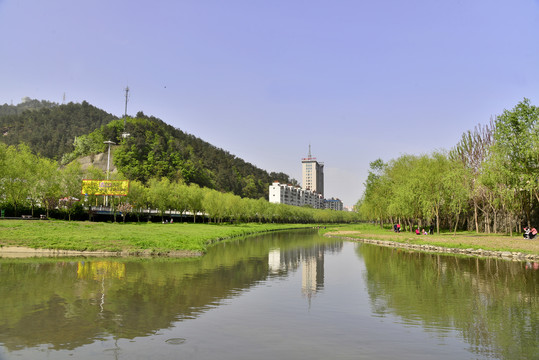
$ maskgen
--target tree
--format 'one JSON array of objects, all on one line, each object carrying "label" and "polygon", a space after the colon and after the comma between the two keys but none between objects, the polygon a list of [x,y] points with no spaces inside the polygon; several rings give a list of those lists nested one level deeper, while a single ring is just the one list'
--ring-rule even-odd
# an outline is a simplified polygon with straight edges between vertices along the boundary
[{"label": "tree", "polygon": [[215,190],[207,190],[204,195],[203,206],[208,214],[210,221],[217,222],[222,222],[224,216],[226,212],[226,205],[224,199],[224,194],[221,193]]},{"label": "tree", "polygon": [[189,201],[188,194],[189,190],[187,185],[180,181],[181,182],[176,182],[172,183],[172,192],[171,199],[173,208],[181,212],[182,218],[184,214],[188,209],[189,205]]},{"label": "tree", "polygon": [[[494,134],[495,141],[492,148],[492,158],[505,184],[516,191],[520,191],[529,195],[523,197],[528,203],[527,208],[530,208],[529,200],[533,195],[539,202],[539,108],[530,104],[529,99],[525,99],[517,104],[511,111],[505,110],[502,115],[497,118]],[[530,222],[530,217],[528,212],[528,226]]]},{"label": "tree", "polygon": [[62,197],[63,195],[62,203],[68,215],[68,219],[70,222],[72,216],[78,208],[76,204],[80,204],[79,199],[81,195],[82,175],[82,171],[80,163],[76,162],[72,162],[62,169],[60,177],[61,182],[60,185],[60,192]]},{"label": "tree", "polygon": [[365,191],[363,199],[362,199],[360,212],[369,219],[376,219],[382,228],[384,219],[386,219],[388,214],[388,200],[391,196],[388,184],[388,179],[385,173],[387,169],[387,166],[380,158],[370,163],[370,169],[365,185]]},{"label": "tree", "polygon": [[167,210],[171,209],[172,205],[171,195],[173,188],[168,178],[164,177],[159,180],[155,179],[151,179],[149,183],[148,197],[151,205],[156,208],[160,211],[162,221],[164,221],[164,216]]},{"label": "tree", "polygon": [[34,167],[33,156],[28,146],[22,144],[17,147],[11,146],[5,148],[5,160],[3,168],[4,172],[2,178],[4,194],[7,202],[12,205],[16,216],[18,215],[18,209],[25,204],[29,194],[31,179],[34,173],[31,169]]},{"label": "tree", "polygon": [[38,158],[38,179],[35,185],[36,194],[35,195],[37,200],[39,200],[46,210],[47,219],[50,214],[50,210],[54,209],[58,204],[58,200],[61,194],[60,179],[60,173],[58,170],[56,162],[46,158]]},{"label": "tree", "polygon": [[196,223],[196,217],[197,213],[204,210],[203,202],[204,196],[204,191],[196,184],[190,184],[188,190],[188,208],[192,211],[193,215],[193,222]]},{"label": "tree", "polygon": [[132,212],[134,212],[137,217],[137,222],[140,222],[140,216],[142,213],[143,209],[148,207],[148,189],[139,181],[133,180],[135,181],[130,181],[129,192],[126,199],[133,207]]},{"label": "tree", "polygon": [[476,233],[479,233],[478,216],[478,210],[484,210],[480,205],[483,193],[482,185],[479,179],[480,178],[484,163],[489,157],[490,150],[494,140],[493,134],[495,130],[495,124],[491,118],[490,124],[484,126],[478,125],[472,131],[468,131],[462,135],[461,139],[451,151],[449,157],[453,160],[457,160],[461,162],[467,170],[468,177],[468,181],[467,185],[473,205],[474,213],[474,221]]}]

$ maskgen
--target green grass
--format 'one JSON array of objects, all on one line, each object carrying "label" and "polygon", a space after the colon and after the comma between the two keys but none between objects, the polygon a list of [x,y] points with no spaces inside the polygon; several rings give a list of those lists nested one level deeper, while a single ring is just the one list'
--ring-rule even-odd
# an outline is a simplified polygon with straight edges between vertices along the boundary
[{"label": "green grass", "polygon": [[0,225],[0,246],[17,246],[44,249],[53,249],[87,251],[126,251],[133,252],[148,251],[156,253],[161,252],[182,251],[205,252],[209,245],[222,239],[270,231],[309,227],[313,225],[297,224],[258,224],[254,223],[233,225],[201,224],[182,224],[130,223],[124,224],[120,223],[48,221],[1,220]]},{"label": "green grass", "polygon": [[521,234],[513,234],[513,236],[501,234],[476,234],[475,232],[463,231],[455,233],[443,230],[440,234],[428,235],[415,235],[415,233],[406,232],[396,233],[389,227],[383,229],[376,225],[368,224],[354,224],[352,225],[346,225],[332,226],[322,231],[326,233],[330,233],[350,238],[391,241],[409,244],[422,245],[430,245],[451,248],[497,251],[519,252],[529,254],[539,255],[539,239],[528,240],[524,239]]}]

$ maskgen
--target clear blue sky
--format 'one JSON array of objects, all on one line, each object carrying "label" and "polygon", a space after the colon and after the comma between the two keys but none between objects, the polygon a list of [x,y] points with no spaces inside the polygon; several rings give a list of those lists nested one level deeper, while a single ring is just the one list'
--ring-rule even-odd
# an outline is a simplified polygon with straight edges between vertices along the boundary
[{"label": "clear blue sky", "polygon": [[360,199],[370,162],[378,158],[389,160],[404,154],[420,154],[453,147],[464,132],[513,107],[525,97],[539,106],[539,0],[381,0],[377,1],[231,0],[146,1],[0,0],[0,103],[19,103],[23,96],[62,103],[64,92],[66,101],[80,102],[84,100],[117,116],[124,113],[124,87],[131,88],[128,115],[142,111],[226,150],[268,171],[282,171],[301,181],[301,158],[307,155],[309,143],[314,156],[325,163],[325,196],[339,198],[348,206]]}]

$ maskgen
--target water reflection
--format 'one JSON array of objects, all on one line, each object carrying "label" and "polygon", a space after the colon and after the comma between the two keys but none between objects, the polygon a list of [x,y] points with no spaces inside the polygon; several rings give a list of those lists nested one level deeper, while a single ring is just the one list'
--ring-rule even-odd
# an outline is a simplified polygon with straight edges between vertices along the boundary
[{"label": "water reflection", "polygon": [[271,249],[268,255],[268,265],[270,274],[278,274],[283,271],[297,270],[301,263],[302,281],[302,286],[301,291],[303,295],[309,299],[324,287],[324,256],[325,252],[334,253],[342,250],[342,242],[336,242],[328,244],[316,244],[308,248],[299,248],[286,250],[278,249]]},{"label": "water reflection", "polygon": [[373,312],[383,318],[390,314],[398,316],[406,325],[417,325],[435,332],[442,338],[451,330],[457,330],[462,338],[470,345],[470,352],[491,358],[514,359],[536,359],[539,352],[539,278],[536,271],[530,269],[528,264],[494,259],[463,258],[412,252],[363,244],[357,250],[366,267],[365,278]]},{"label": "water reflection", "polygon": [[364,244],[353,244],[322,238],[312,231],[297,231],[270,234],[225,242],[215,247],[204,257],[195,259],[0,259],[0,353],[20,358],[41,358],[46,351],[49,358],[178,358],[221,359],[326,358],[345,359],[374,357],[412,359],[430,358],[511,359],[534,359],[539,351],[539,273],[532,264],[422,254]]},{"label": "water reflection", "polygon": [[[278,233],[250,238],[246,241],[229,241],[213,248],[206,256],[196,259],[95,259],[88,260],[68,259],[59,261],[54,259],[0,259],[0,286],[2,297],[0,308],[0,343],[10,351],[38,347],[45,345],[50,349],[74,349],[112,336],[116,339],[129,339],[154,334],[162,329],[168,329],[174,322],[195,318],[209,309],[220,305],[223,300],[236,296],[252,286],[271,277],[285,277],[303,265],[304,279],[302,290],[309,297],[323,286],[323,254],[326,248],[333,252],[342,247],[342,243],[320,237],[311,231],[297,232]],[[184,339],[170,343],[182,343]]]}]

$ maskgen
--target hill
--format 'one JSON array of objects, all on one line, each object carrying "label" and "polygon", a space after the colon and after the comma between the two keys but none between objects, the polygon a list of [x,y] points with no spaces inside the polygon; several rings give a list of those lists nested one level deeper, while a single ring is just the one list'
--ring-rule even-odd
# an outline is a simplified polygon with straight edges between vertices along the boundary
[{"label": "hill", "polygon": [[166,177],[172,180],[180,180],[188,184],[192,183],[245,197],[254,198],[267,197],[269,184],[275,180],[287,183],[296,181],[283,173],[269,173],[203,140],[171,126],[159,119],[139,112],[135,118],[127,118],[125,132],[131,134],[126,138],[121,137],[124,130],[124,120],[115,120],[87,135],[77,138],[74,151],[64,156],[63,162],[65,163],[81,157],[106,151],[106,146],[103,142],[109,140],[116,144],[112,149],[114,166],[125,178],[145,183],[152,178]]},{"label": "hill", "polygon": [[73,143],[75,138],[88,133],[113,120],[114,116],[85,102],[81,104],[71,103],[64,105],[60,105],[44,101],[28,100],[16,106],[4,104],[0,109],[0,141],[10,145],[16,145],[20,143],[26,143],[32,151],[45,157],[58,160],[65,154],[73,151]]},{"label": "hill", "polygon": [[[283,173],[269,173],[203,140],[171,126],[159,119],[139,112],[135,118],[127,118],[125,130],[123,119],[119,119],[87,103],[78,104],[56,105],[52,107],[44,107],[33,111],[25,110],[21,114],[0,116],[1,141],[11,145],[26,143],[34,152],[49,158],[58,160],[65,164],[85,156],[93,157],[106,151],[107,147],[103,142],[109,140],[117,144],[112,147],[114,165],[121,177],[146,183],[149,179],[166,177],[172,180],[180,180],[188,184],[192,183],[245,197],[254,198],[267,197],[269,184],[275,180],[285,183],[298,183]],[[131,135],[126,138],[121,137],[124,131]]]},{"label": "hill", "polygon": [[58,103],[51,102],[44,100],[39,101],[39,100],[28,98],[30,97],[24,97],[21,103],[14,105],[4,104],[0,106],[0,116],[13,115],[18,115],[22,113],[27,110],[36,110],[44,108],[52,108],[58,106]]}]

